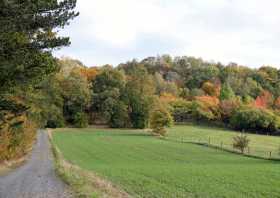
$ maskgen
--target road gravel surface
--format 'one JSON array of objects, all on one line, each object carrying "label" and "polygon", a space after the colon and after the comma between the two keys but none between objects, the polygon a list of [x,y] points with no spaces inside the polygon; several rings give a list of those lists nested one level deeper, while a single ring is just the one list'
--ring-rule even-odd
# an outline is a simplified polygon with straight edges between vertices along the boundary
[{"label": "road gravel surface", "polygon": [[6,175],[0,177],[0,198],[74,198],[67,185],[66,185],[56,176],[54,166],[54,161],[47,133],[45,130],[40,130],[38,133],[37,141],[32,151],[31,155],[24,165],[11,172]]}]

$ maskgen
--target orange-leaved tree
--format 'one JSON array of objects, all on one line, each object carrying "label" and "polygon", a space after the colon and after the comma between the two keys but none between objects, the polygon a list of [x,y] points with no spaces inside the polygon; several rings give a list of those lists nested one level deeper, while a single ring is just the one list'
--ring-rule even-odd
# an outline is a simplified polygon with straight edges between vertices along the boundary
[{"label": "orange-leaved tree", "polygon": [[254,102],[254,105],[259,108],[267,108],[271,107],[271,106],[273,103],[273,97],[271,93],[269,91],[265,90],[264,91],[263,90],[259,96],[258,96]]}]

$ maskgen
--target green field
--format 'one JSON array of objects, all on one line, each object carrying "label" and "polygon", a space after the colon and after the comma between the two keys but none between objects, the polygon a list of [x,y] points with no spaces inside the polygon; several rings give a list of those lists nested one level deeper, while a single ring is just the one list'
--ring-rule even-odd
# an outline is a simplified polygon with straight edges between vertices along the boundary
[{"label": "green field", "polygon": [[[239,134],[238,132],[225,129],[209,127],[197,126],[189,124],[191,125],[178,125],[169,129],[168,137],[173,140],[177,140],[181,141],[183,138],[183,141],[196,142],[204,143],[208,144],[210,138],[210,144],[214,145],[232,150],[232,143],[233,137]],[[270,157],[270,151],[271,153],[271,157],[276,158],[280,158],[280,137],[271,136],[263,135],[247,134],[250,140],[249,147],[249,154],[251,155],[263,157],[268,158]],[[246,153],[248,153],[248,149],[246,149]]]},{"label": "green field", "polygon": [[[158,197],[162,198],[177,197],[211,197],[215,198],[220,197],[280,197],[280,163],[275,161],[256,159],[188,143],[181,143],[159,139],[140,131],[126,130],[84,129],[59,129],[54,134],[54,142],[62,152],[65,158],[85,169],[90,170],[112,182],[129,193],[134,197]],[[184,135],[186,138],[191,126],[179,126],[170,130],[170,136],[179,137],[182,135],[180,130],[184,131]],[[199,129],[197,126],[192,129]],[[206,129],[202,127],[201,130]]]}]

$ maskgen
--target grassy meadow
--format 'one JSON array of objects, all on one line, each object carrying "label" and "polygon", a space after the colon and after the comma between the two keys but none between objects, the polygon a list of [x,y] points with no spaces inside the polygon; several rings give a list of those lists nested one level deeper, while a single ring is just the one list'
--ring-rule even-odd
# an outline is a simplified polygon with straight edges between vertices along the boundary
[{"label": "grassy meadow", "polygon": [[[177,125],[169,129],[168,137],[172,140],[176,140],[189,142],[204,143],[208,144],[210,140],[210,144],[232,150],[233,149],[232,145],[233,137],[239,134],[238,132],[227,129],[217,128],[214,127],[198,126],[192,124],[186,125]],[[261,135],[251,134],[246,134],[250,140],[249,145],[249,149],[250,150],[246,149],[246,154],[267,158],[270,158],[270,153],[272,158],[280,158],[280,137],[274,136]]]},{"label": "grassy meadow", "polygon": [[[119,187],[135,197],[214,197],[280,197],[280,173],[279,162],[252,158],[202,146],[188,143],[183,144],[181,143],[159,139],[139,130],[97,129],[90,128],[86,129],[57,129],[54,134],[54,142],[62,152],[66,159],[84,169],[92,171],[98,175],[112,182]],[[169,135],[178,137],[182,135],[180,130],[185,131],[192,129],[192,126],[177,126],[169,130]],[[188,133],[184,131],[184,135],[187,137]],[[201,127],[195,127],[196,130]]]}]

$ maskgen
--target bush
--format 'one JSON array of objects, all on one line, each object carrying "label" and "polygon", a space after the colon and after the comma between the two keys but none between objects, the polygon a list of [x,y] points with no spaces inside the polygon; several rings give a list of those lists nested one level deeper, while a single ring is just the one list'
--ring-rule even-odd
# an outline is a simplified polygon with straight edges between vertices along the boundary
[{"label": "bush", "polygon": [[75,114],[73,123],[75,127],[80,128],[86,128],[88,125],[88,117],[85,113],[81,112],[79,112]]},{"label": "bush", "polygon": [[233,147],[241,151],[241,153],[244,153],[245,149],[249,146],[249,143],[250,141],[246,135],[242,134],[234,137],[233,138]]},{"label": "bush", "polygon": [[1,126],[0,131],[0,162],[7,160],[18,158],[26,154],[26,153],[31,147],[33,143],[36,136],[36,131],[37,125],[33,122],[28,120],[26,116],[18,116],[20,117],[16,117],[8,123],[5,123],[7,124]]},{"label": "bush", "polygon": [[153,133],[163,136],[167,135],[166,134],[166,130],[165,127],[170,127],[173,123],[173,119],[170,114],[167,110],[163,108],[159,108],[159,109],[154,110],[151,115],[150,121],[150,125],[153,131]]},{"label": "bush", "polygon": [[280,124],[279,117],[277,116],[272,112],[271,111],[259,108],[247,107],[246,107],[236,111],[231,118],[230,121],[231,126],[238,130],[246,130],[257,131],[263,133],[268,133],[272,134],[276,133],[279,128]]}]

